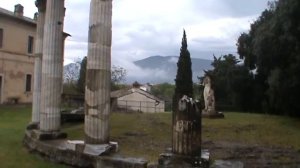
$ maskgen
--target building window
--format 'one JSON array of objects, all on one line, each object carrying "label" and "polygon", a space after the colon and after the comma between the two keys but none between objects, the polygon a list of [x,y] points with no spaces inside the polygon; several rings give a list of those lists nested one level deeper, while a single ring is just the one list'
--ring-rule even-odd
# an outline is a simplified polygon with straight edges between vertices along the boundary
[{"label": "building window", "polygon": [[29,36],[28,39],[28,53],[33,53],[33,49],[34,39],[32,36]]},{"label": "building window", "polygon": [[27,74],[26,77],[26,83],[25,90],[26,92],[30,92],[31,90],[31,85],[32,81],[31,83],[32,79],[32,75],[31,74]]},{"label": "building window", "polygon": [[4,47],[3,46],[3,30],[4,29],[0,28],[0,48]]}]

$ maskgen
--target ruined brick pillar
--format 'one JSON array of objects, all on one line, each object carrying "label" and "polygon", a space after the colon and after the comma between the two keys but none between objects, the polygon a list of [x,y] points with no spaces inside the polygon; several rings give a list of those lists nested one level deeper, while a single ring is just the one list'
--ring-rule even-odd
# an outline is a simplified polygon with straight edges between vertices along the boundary
[{"label": "ruined brick pillar", "polygon": [[62,80],[63,48],[63,28],[64,4],[64,0],[48,0],[46,6],[46,12],[44,32],[43,47],[42,72],[42,81],[40,119],[40,130],[43,132],[54,132],[60,130],[60,112],[61,94]]},{"label": "ruined brick pillar", "polygon": [[42,68],[43,43],[44,29],[45,18],[46,4],[46,0],[36,0],[35,4],[38,9],[37,26],[36,36],[35,47],[35,53],[34,74],[34,84],[33,95],[32,116],[32,123],[36,124],[40,122],[40,109],[41,89]]},{"label": "ruined brick pillar", "polygon": [[89,33],[88,42],[88,51],[86,77],[85,100],[85,143],[90,144],[101,144],[108,143],[109,139],[109,125],[110,103],[111,65],[111,54],[112,24],[112,0],[91,0],[90,7]]}]

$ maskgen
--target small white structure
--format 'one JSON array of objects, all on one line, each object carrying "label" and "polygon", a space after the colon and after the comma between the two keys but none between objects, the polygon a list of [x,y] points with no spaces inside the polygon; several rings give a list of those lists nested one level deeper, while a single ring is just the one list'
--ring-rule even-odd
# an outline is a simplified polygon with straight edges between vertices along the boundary
[{"label": "small white structure", "polygon": [[141,89],[147,92],[151,92],[151,87],[153,86],[149,83],[147,83],[147,84],[140,86],[140,90]]},{"label": "small white structure", "polygon": [[113,110],[134,111],[146,113],[164,112],[165,110],[165,103],[164,101],[145,91],[140,88],[133,88],[129,89],[124,89],[111,92],[111,98],[112,108]]}]

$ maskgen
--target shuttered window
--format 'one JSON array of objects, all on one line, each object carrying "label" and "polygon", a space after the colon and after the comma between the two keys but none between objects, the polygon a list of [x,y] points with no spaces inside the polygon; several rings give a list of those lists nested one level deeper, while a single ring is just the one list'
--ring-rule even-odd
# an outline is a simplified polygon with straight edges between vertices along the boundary
[{"label": "shuttered window", "polygon": [[25,88],[26,90],[24,91],[29,92],[31,91],[31,85],[32,81],[31,83],[32,79],[32,75],[31,74],[27,74],[26,77],[26,84]]},{"label": "shuttered window", "polygon": [[0,28],[0,48],[4,47],[3,46],[3,30],[4,29]]},{"label": "shuttered window", "polygon": [[33,53],[33,48],[34,38],[31,36],[29,36],[28,39],[28,53]]}]

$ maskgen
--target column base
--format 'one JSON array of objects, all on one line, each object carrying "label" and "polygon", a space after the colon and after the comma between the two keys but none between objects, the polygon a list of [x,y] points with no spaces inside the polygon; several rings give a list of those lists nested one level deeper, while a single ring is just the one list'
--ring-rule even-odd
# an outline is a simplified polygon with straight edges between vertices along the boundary
[{"label": "column base", "polygon": [[28,130],[35,130],[39,129],[39,122],[32,122],[28,124],[26,128]]},{"label": "column base", "polygon": [[[69,165],[73,167],[85,167],[83,168],[91,167],[100,168],[98,167],[109,168],[146,168],[148,164],[148,161],[142,158],[137,158],[125,157],[117,153],[111,153],[109,154],[103,153],[98,156],[94,155],[90,155],[90,151],[86,149],[86,145],[84,145],[84,141],[69,141],[65,139],[64,140],[42,141],[36,139],[31,136],[31,131],[25,130],[25,136],[23,140],[24,145],[26,146],[31,153],[38,154],[45,159],[55,163],[59,163]],[[109,142],[109,144],[115,146],[117,150],[117,142]]]},{"label": "column base", "polygon": [[45,132],[38,130],[34,130],[30,131],[30,136],[36,139],[41,141],[50,140],[65,139],[67,138],[67,134],[63,132],[58,131],[52,132]]},{"label": "column base", "polygon": [[110,142],[106,144],[85,144],[84,141],[78,140],[68,140],[67,143],[68,148],[77,152],[93,156],[107,155],[115,153],[118,151],[118,143],[116,142]]},{"label": "column base", "polygon": [[201,156],[191,156],[177,155],[170,152],[160,154],[158,161],[158,168],[170,168],[175,167],[173,168],[179,167],[192,168],[196,167],[203,168],[209,168],[210,152],[209,154],[208,150],[201,150]]}]

